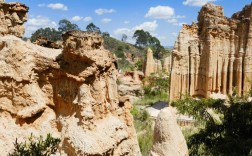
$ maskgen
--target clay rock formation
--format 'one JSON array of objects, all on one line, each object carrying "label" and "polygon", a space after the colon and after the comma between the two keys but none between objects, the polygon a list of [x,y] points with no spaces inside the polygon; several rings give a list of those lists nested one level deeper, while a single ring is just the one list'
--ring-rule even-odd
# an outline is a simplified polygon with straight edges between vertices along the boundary
[{"label": "clay rock formation", "polygon": [[164,58],[163,70],[165,70],[168,74],[169,75],[170,74],[171,66],[171,56],[167,56],[169,57]]},{"label": "clay rock formation", "polygon": [[155,72],[157,68],[156,62],[155,61],[153,57],[153,53],[151,49],[149,48],[148,47],[146,59],[144,65],[144,72],[145,76],[149,76],[152,74],[150,73],[155,73]]},{"label": "clay rock formation", "polygon": [[181,130],[180,129],[178,125],[176,120],[176,116],[172,108],[168,107],[163,109],[162,109],[158,115],[158,116],[155,123],[154,135],[154,139],[151,154],[153,156],[188,156],[188,150],[186,142]]},{"label": "clay rock formation", "polygon": [[41,36],[39,36],[34,43],[35,44],[45,47],[56,49],[61,49],[63,48],[62,41],[58,41],[54,42],[49,40],[45,37]]},{"label": "clay rock formation", "polygon": [[[42,135],[44,137],[49,133],[61,139],[58,155],[88,155],[92,156],[107,155],[123,155],[136,156],[140,154],[132,119],[130,112],[131,105],[128,99],[119,98],[117,91],[117,72],[115,59],[113,54],[103,48],[103,39],[97,34],[78,31],[67,32],[63,37],[64,41],[64,47],[63,51],[59,49],[51,49],[43,47],[24,41],[8,32],[13,35],[5,35],[0,37],[0,119],[0,143],[1,155],[7,155],[13,148],[13,143],[17,137],[18,141],[22,141],[32,133],[36,136]],[[9,13],[7,10],[0,14]],[[4,4],[0,3],[3,7],[9,4]],[[10,6],[15,6],[13,2]],[[18,2],[16,5],[20,6]]]},{"label": "clay rock formation", "polygon": [[171,82],[170,99],[178,99],[184,94],[188,94],[192,96],[203,97],[209,97],[213,94],[233,94],[235,89],[238,95],[243,95],[250,89],[251,85],[250,81],[252,77],[252,9],[251,5],[245,6],[243,10],[234,14],[230,19],[224,16],[222,7],[211,4],[206,4],[200,11],[198,17],[198,23],[194,23],[191,25],[184,25],[175,44],[173,52],[171,78]]},{"label": "clay rock formation", "polygon": [[138,100],[140,96],[142,96],[144,91],[143,90],[143,85],[142,81],[144,77],[144,76],[143,72],[137,71],[128,71],[130,72],[121,73],[119,74],[118,79],[118,92],[120,96],[128,96],[130,100],[132,103],[137,100]]},{"label": "clay rock formation", "polygon": [[164,70],[169,73],[170,72],[170,68],[171,64],[170,57],[165,58],[164,60],[164,64],[162,66],[161,60],[155,60],[153,56],[153,51],[149,48],[148,47],[146,58],[144,64],[144,73],[146,77],[150,76],[152,73],[156,73],[161,71]]},{"label": "clay rock formation", "polygon": [[19,3],[4,3],[4,1],[3,1],[1,2],[0,3],[0,36],[6,35],[7,34],[11,34],[21,38],[23,35],[25,30],[23,24],[23,23],[27,21],[27,12],[30,9],[23,4]]}]

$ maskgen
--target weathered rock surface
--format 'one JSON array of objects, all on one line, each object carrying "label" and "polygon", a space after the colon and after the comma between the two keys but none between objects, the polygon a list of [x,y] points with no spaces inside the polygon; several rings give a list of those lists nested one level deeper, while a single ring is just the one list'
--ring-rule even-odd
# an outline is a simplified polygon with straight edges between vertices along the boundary
[{"label": "weathered rock surface", "polygon": [[173,57],[169,56],[165,58],[164,59],[163,70],[165,70],[168,74],[169,75],[170,74],[171,66],[171,58]]},{"label": "weathered rock surface", "polygon": [[153,145],[151,153],[152,156],[188,156],[188,150],[186,142],[181,130],[180,129],[178,125],[176,120],[176,116],[172,108],[168,107],[161,110],[156,120],[155,124]]},{"label": "weathered rock surface", "polygon": [[5,1],[1,1],[3,2],[0,2],[0,36],[8,34],[11,34],[21,38],[23,35],[25,30],[23,24],[23,23],[27,21],[27,12],[30,9],[23,4],[19,3],[2,3]]},{"label": "weathered rock surface", "polygon": [[[25,42],[13,35],[7,35],[0,37],[0,132],[0,143],[1,155],[7,155],[13,147],[13,143],[17,137],[21,141],[32,133],[36,136],[40,135],[44,136],[48,133],[61,139],[59,155],[87,155],[91,156],[106,155],[123,155],[136,156],[140,154],[132,119],[130,112],[131,103],[126,99],[119,99],[117,92],[117,72],[115,60],[113,54],[103,48],[103,39],[97,34],[77,31],[67,32],[64,36],[64,50],[59,50],[46,48],[27,42]],[[5,11],[0,13],[9,13]],[[6,6],[9,4],[2,4]]]},{"label": "weathered rock surface", "polygon": [[133,103],[134,101],[138,100],[140,96],[142,96],[144,91],[143,90],[143,85],[142,81],[144,77],[144,74],[142,72],[138,71],[129,71],[131,72],[120,73],[118,77],[118,92],[120,96],[127,96],[129,97],[131,102]]},{"label": "weathered rock surface", "polygon": [[147,51],[146,60],[145,58],[144,67],[144,73],[146,77],[150,76],[151,74],[159,72],[165,70],[169,75],[171,66],[171,60],[170,62],[171,57],[168,57],[164,58],[164,62],[162,66],[161,60],[155,60],[153,56],[153,51],[149,48]]},{"label": "weathered rock surface", "polygon": [[150,73],[155,73],[157,68],[156,62],[155,61],[153,57],[153,53],[151,49],[149,48],[147,51],[146,59],[144,65],[144,72],[145,76],[149,76],[152,74]]},{"label": "weathered rock surface", "polygon": [[63,42],[62,41],[58,41],[54,42],[49,40],[45,37],[39,36],[34,43],[35,44],[45,47],[50,48],[57,49],[61,49],[63,48],[63,44],[62,46]]},{"label": "weathered rock surface", "polygon": [[233,94],[235,87],[237,90],[237,95],[243,95],[251,88],[251,83],[248,81],[252,79],[252,9],[251,5],[246,5],[241,12],[235,13],[230,19],[224,16],[222,7],[211,4],[205,4],[199,13],[198,19],[198,23],[194,23],[191,25],[184,25],[179,35],[174,47],[173,54],[172,63],[171,82],[170,99],[178,99],[184,94],[188,94],[192,96],[203,97],[208,97],[212,94],[218,93],[221,94]]}]

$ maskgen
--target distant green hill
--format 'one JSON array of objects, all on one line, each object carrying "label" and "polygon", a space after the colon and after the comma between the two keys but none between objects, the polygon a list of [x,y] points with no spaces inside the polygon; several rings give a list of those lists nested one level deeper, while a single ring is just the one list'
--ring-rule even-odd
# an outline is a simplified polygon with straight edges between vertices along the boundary
[{"label": "distant green hill", "polygon": [[143,49],[141,49],[132,44],[125,42],[123,42],[114,38],[110,37],[104,37],[104,45],[105,49],[106,49],[116,54],[117,57],[122,58],[123,58],[123,53],[128,53],[132,54],[136,57],[143,57],[145,54],[145,50]]},{"label": "distant green hill", "polygon": [[[104,36],[104,48],[112,52],[116,55],[118,59],[117,64],[118,62],[118,68],[124,71],[133,70],[134,68],[134,67],[138,66],[140,67],[136,67],[141,69],[142,64],[146,51],[145,53],[145,49],[143,49],[139,48],[132,44],[125,42],[123,42],[114,38],[106,36],[105,38]],[[125,58],[125,54],[132,54],[132,57],[135,58],[139,58],[140,60],[136,62],[128,61],[126,57]],[[135,65],[136,64],[138,65]]]}]

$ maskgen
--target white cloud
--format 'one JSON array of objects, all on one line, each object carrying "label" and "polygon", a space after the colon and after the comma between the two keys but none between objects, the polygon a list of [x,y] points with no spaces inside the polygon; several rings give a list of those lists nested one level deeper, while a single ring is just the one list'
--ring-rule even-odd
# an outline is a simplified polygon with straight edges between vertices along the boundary
[{"label": "white cloud", "polygon": [[155,31],[158,26],[157,21],[155,20],[152,22],[145,22],[139,25],[134,27],[133,30],[141,30],[142,29],[146,31]]},{"label": "white cloud", "polygon": [[156,19],[162,19],[168,22],[168,23],[172,23],[174,25],[179,25],[179,20],[177,19],[181,19],[187,17],[183,15],[175,15],[175,11],[174,8],[172,8],[168,6],[159,6],[161,5],[155,7],[151,7],[145,16],[146,17]]},{"label": "white cloud", "polygon": [[127,21],[124,21],[124,24],[129,24],[131,22]]},{"label": "white cloud", "polygon": [[105,24],[106,24],[112,21],[112,20],[113,19],[105,18],[100,21]]},{"label": "white cloud", "polygon": [[133,36],[133,32],[132,29],[124,28],[118,28],[120,29],[116,29],[114,32],[114,34],[117,36],[121,36],[119,35],[125,34],[129,36]]},{"label": "white cloud", "polygon": [[45,7],[47,5],[45,3],[41,3],[41,4],[36,5],[39,7]]},{"label": "white cloud", "polygon": [[174,18],[172,19],[167,20],[168,23],[177,23],[178,21],[178,20]]},{"label": "white cloud", "polygon": [[206,3],[218,1],[216,0],[185,0],[183,3],[183,5],[193,6],[200,7],[206,4]]},{"label": "white cloud", "polygon": [[119,28],[114,31],[115,36],[119,39],[121,38],[122,34],[126,34],[128,36],[128,40],[126,40],[130,43],[134,43],[135,41],[135,39],[132,39],[132,37],[135,31],[138,30],[142,29],[146,31],[149,31],[151,35],[156,36],[158,36],[154,33],[155,31],[158,26],[157,21],[155,20],[151,22],[145,22],[141,24],[131,28]]},{"label": "white cloud", "polygon": [[101,15],[105,14],[106,13],[112,13],[117,12],[113,9],[106,9],[98,8],[100,9],[96,9],[95,12],[96,14]]},{"label": "white cloud", "polygon": [[74,16],[73,18],[72,16],[72,21],[76,21],[75,22],[79,21],[83,19],[83,17],[78,16]]},{"label": "white cloud", "polygon": [[136,30],[140,30],[143,29],[143,30],[151,32],[153,35],[153,33],[156,29],[158,26],[156,19],[155,21],[151,22],[145,22],[132,28],[119,28],[114,31],[114,34],[118,36],[123,35],[121,34],[125,34],[129,36],[133,36],[133,35]]},{"label": "white cloud", "polygon": [[61,3],[51,3],[47,5],[47,7],[55,10],[62,10],[67,11],[68,9],[69,8],[65,5]]},{"label": "white cloud", "polygon": [[92,18],[90,17],[86,17],[82,19],[84,20],[82,21],[87,22],[92,21]]},{"label": "white cloud", "polygon": [[152,18],[155,19],[167,19],[172,17],[175,13],[174,9],[168,6],[160,6],[160,5],[156,7],[151,7],[148,12],[145,16],[146,17]]},{"label": "white cloud", "polygon": [[186,16],[177,15],[175,16],[174,16],[167,20],[167,22],[172,24],[175,25],[179,25],[179,23],[178,19],[186,18]]},{"label": "white cloud", "polygon": [[35,16],[37,17],[29,18],[28,20],[26,24],[25,23],[26,30],[25,35],[26,37],[30,37],[32,33],[39,29],[40,28],[44,28],[48,27],[57,29],[57,23],[55,21],[51,21],[48,17],[40,16]]}]

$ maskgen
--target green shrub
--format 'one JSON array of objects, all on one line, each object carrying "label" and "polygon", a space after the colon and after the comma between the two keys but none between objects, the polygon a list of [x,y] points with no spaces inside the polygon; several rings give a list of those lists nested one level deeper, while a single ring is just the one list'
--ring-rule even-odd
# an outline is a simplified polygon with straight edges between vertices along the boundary
[{"label": "green shrub", "polygon": [[44,141],[41,135],[39,138],[35,138],[31,133],[31,135],[28,140],[28,142],[24,142],[19,143],[17,139],[16,140],[14,143],[14,148],[13,152],[9,153],[9,156],[49,156],[56,153],[58,144],[59,144],[60,140],[59,138],[53,138],[49,133]]},{"label": "green shrub", "polygon": [[117,61],[118,65],[118,68],[123,71],[133,71],[134,70],[134,66],[127,60],[124,58],[121,59]]},{"label": "green shrub", "polygon": [[140,71],[144,70],[143,69],[143,60],[139,59],[135,64],[135,68]]},{"label": "green shrub", "polygon": [[125,45],[125,49],[128,50],[130,50],[130,46],[129,45]]},{"label": "green shrub", "polygon": [[[163,92],[168,92],[169,88],[169,77],[167,72],[165,71],[159,71],[161,72],[151,74],[150,76],[145,78],[144,80],[146,84],[149,84],[146,86],[145,87],[150,87],[146,88],[146,95],[159,95]],[[152,88],[150,89],[152,90],[150,91],[151,90],[148,88]]]},{"label": "green shrub", "polygon": [[118,46],[115,52],[115,55],[119,58],[124,58],[125,56],[124,57],[123,47],[122,46]]},{"label": "green shrub", "polygon": [[[192,115],[196,119],[203,122],[205,125],[194,134],[188,137],[188,144],[189,150],[191,155],[219,155],[223,156],[236,155],[251,155],[252,149],[252,103],[250,102],[244,101],[241,99],[230,97],[228,101],[221,100],[207,99],[202,99],[198,100],[188,97],[184,98],[186,99],[179,100],[173,103],[177,108],[180,113],[185,114]],[[209,109],[213,110],[215,114],[209,113]],[[219,117],[217,121],[216,117],[216,113]]]},{"label": "green shrub", "polygon": [[161,92],[160,94],[156,95],[144,94],[146,95],[142,96],[144,97],[134,103],[136,105],[152,105],[157,102],[160,101],[168,101],[168,94],[165,92]]}]

